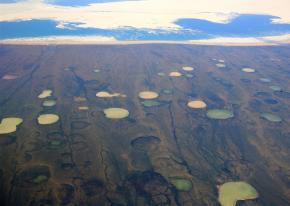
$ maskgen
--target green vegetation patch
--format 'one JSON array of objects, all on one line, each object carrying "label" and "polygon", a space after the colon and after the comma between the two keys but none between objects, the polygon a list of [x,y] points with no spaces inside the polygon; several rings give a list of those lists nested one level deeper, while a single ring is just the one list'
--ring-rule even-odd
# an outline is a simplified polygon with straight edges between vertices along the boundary
[{"label": "green vegetation patch", "polygon": [[34,182],[32,183],[39,184],[46,182],[48,179],[48,177],[44,175],[40,175],[36,176],[32,181]]},{"label": "green vegetation patch", "polygon": [[177,190],[182,191],[188,192],[189,191],[192,189],[192,182],[189,180],[185,178],[181,177],[172,177],[174,178],[170,178],[170,182],[174,185]]},{"label": "green vegetation patch", "polygon": [[14,184],[20,187],[26,188],[28,187],[32,187],[36,185],[42,184],[47,182],[51,176],[50,170],[48,166],[42,165],[37,165],[26,169],[17,174],[15,178]]},{"label": "green vegetation patch", "polygon": [[245,182],[239,181],[241,182],[228,182],[220,186],[219,191],[219,202],[220,202],[222,206],[235,206],[237,201],[242,200],[249,200],[258,198],[258,193],[254,187],[253,187],[249,184]]},{"label": "green vegetation patch", "polygon": [[65,138],[65,137],[62,133],[58,132],[52,132],[48,134],[47,133],[47,138],[48,140],[47,145],[49,149],[57,149],[61,146],[62,146],[66,143]]},{"label": "green vegetation patch", "polygon": [[17,130],[17,126],[21,124],[23,121],[23,119],[15,117],[10,117],[6,118],[3,118],[0,125],[0,134],[7,134],[15,132]]},{"label": "green vegetation patch", "polygon": [[53,140],[49,141],[49,144],[52,146],[59,146],[63,144],[63,141],[61,140]]},{"label": "green vegetation patch", "polygon": [[103,111],[106,117],[110,119],[120,119],[125,118],[129,116],[129,111],[125,109],[121,108],[108,108]]},{"label": "green vegetation patch", "polygon": [[233,112],[227,110],[221,109],[211,109],[213,110],[208,110],[206,114],[208,118],[215,119],[223,120],[228,119],[234,117],[234,116]]},{"label": "green vegetation patch", "polygon": [[162,104],[158,101],[150,100],[146,100],[142,102],[142,105],[145,107],[154,107],[159,106]]},{"label": "green vegetation patch", "polygon": [[274,114],[270,113],[262,113],[260,116],[264,119],[265,119],[272,122],[281,122],[282,120],[283,119],[278,116]]}]

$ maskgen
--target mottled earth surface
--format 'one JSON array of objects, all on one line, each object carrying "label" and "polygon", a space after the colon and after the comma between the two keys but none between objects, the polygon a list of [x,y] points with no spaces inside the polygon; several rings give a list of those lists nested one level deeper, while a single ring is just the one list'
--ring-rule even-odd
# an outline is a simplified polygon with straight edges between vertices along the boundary
[{"label": "mottled earth surface", "polygon": [[[0,50],[0,119],[12,116],[23,118],[23,122],[14,133],[0,135],[0,195],[1,205],[13,206],[56,205],[176,205],[218,206],[218,186],[229,181],[245,181],[252,185],[259,193],[259,198],[237,203],[246,206],[285,206],[290,205],[290,73],[290,47],[228,47],[181,45],[68,46],[17,46],[1,45]],[[102,110],[109,107],[122,107],[129,111],[130,115],[123,119],[114,120],[106,118]],[[215,120],[207,117],[206,112],[210,109],[226,109],[234,112],[234,117],[226,120]],[[159,93],[158,102],[146,107],[138,96],[139,91],[151,90]],[[44,113],[59,114],[60,121],[50,125],[38,125],[37,120],[38,115]],[[51,99],[56,100],[56,106],[44,107],[38,96],[45,88],[53,91]],[[192,109],[187,106],[188,101],[201,98],[208,106],[203,109]],[[192,182],[192,188],[181,190],[173,185],[177,177]],[[97,98],[96,93],[100,91],[119,92],[127,97]],[[264,113],[270,113],[281,117],[282,122],[271,122],[260,116]],[[178,71],[184,75],[180,77],[169,77],[168,73]],[[246,67],[255,68],[255,73],[246,73],[240,70]],[[196,70],[189,72],[181,70],[182,66],[192,66]],[[217,67],[218,60],[224,60],[226,67]],[[268,78],[271,82],[260,81],[260,78]]]}]

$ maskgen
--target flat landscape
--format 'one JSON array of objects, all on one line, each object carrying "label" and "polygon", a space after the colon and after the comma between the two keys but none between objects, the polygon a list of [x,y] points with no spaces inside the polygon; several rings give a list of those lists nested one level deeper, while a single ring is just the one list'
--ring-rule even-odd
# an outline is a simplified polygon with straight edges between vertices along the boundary
[{"label": "flat landscape", "polygon": [[255,46],[251,47],[183,45],[173,44],[141,44],[139,45],[29,45],[0,45],[0,202],[6,206],[38,206],[42,205],[109,206],[153,205],[202,206],[290,206],[290,46]]}]

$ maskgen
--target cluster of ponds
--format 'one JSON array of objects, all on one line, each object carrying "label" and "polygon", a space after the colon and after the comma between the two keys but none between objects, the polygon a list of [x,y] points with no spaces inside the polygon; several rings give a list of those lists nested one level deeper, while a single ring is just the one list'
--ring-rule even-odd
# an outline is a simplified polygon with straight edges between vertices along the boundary
[{"label": "cluster of ponds", "polygon": [[[236,181],[226,182],[219,186],[219,195],[218,199],[222,206],[235,206],[237,201],[242,200],[256,199],[259,196],[257,190],[250,184],[241,180],[242,181]],[[231,118],[234,118],[234,112],[230,110],[222,108],[207,109],[207,103],[203,99],[199,98],[197,99],[188,99],[186,104],[188,108],[195,110],[203,110],[208,118],[218,121],[224,121]],[[173,95],[172,90],[168,89],[165,89],[160,93],[150,90],[141,91],[137,94],[140,102],[145,107],[157,107],[162,105],[165,103],[158,100],[161,95]],[[0,125],[0,134],[8,134],[13,133],[21,127],[21,122],[26,121],[19,117],[11,116],[2,119]],[[109,107],[107,108],[103,108],[103,113],[106,118],[116,121],[130,116],[130,112],[128,108],[114,107]],[[196,68],[189,66],[183,66],[180,70],[172,71],[167,74],[160,72],[156,74],[161,78],[168,76],[170,78],[180,78],[184,76],[187,78],[192,78]],[[38,94],[38,99],[42,101],[42,106],[47,107],[53,107],[57,104],[57,100],[53,96],[53,91],[49,89],[45,89]],[[61,117],[55,113],[42,113],[36,118],[38,124],[44,126],[54,124],[61,120]],[[177,177],[175,178],[171,178],[170,181],[178,191],[191,191],[193,182],[185,178]],[[99,91],[96,91],[96,98],[108,99],[113,98],[125,98],[128,96],[124,93],[119,91],[113,92],[103,90]],[[41,171],[33,177],[31,181],[35,184],[40,184],[48,179],[50,175],[46,168],[39,168],[38,171]],[[278,123],[283,121],[282,118],[275,114],[265,111],[260,113],[260,117],[273,123]],[[271,79],[264,77],[260,77],[259,82],[269,84],[269,89],[279,93],[283,89],[278,85],[272,83]],[[228,68],[224,60],[213,59],[218,69],[223,69]],[[6,81],[10,80],[14,80],[18,78],[18,76],[14,74],[7,74],[1,78]],[[132,147],[144,147],[144,145],[139,143],[143,141],[141,137],[141,139],[137,139],[132,142]],[[242,68],[241,71],[251,75],[255,74],[256,70],[252,68]],[[77,108],[80,110],[90,110],[89,105],[82,105]],[[160,141],[160,140],[153,137],[147,137],[146,141],[151,140],[148,142]],[[84,102],[84,97],[75,97],[74,101],[80,102]],[[270,104],[276,104],[275,100],[271,99],[265,100]],[[60,143],[57,141],[52,141],[51,144],[56,145]],[[102,70],[96,69],[92,72],[99,73]],[[64,69],[69,72],[69,67]]]}]

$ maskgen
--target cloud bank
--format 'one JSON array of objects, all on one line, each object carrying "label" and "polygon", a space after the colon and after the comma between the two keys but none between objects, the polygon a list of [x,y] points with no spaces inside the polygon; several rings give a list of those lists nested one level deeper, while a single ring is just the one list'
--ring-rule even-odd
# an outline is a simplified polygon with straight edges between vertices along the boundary
[{"label": "cloud bank", "polygon": [[276,23],[290,23],[290,0],[284,0],[215,0],[150,0],[111,2],[90,4],[85,6],[76,7],[70,6],[63,6],[45,3],[43,0],[27,0],[15,3],[5,4],[0,4],[0,21],[15,21],[31,19],[47,19],[59,22],[79,22],[79,27],[88,28],[95,28],[108,29],[124,27],[128,27],[154,29],[168,29],[172,30],[181,28],[175,22],[179,19],[201,19],[214,22],[225,23],[231,21],[231,19],[239,14],[263,14],[281,17],[275,20]]},{"label": "cloud bank", "polygon": [[184,41],[208,39],[238,39],[262,41],[256,38],[268,36],[284,36],[290,33],[290,0],[284,0],[211,0],[118,0],[84,0],[80,1],[60,0],[2,0],[0,3],[0,39],[17,38],[45,37],[52,36],[95,36],[120,40],[153,40]]}]

